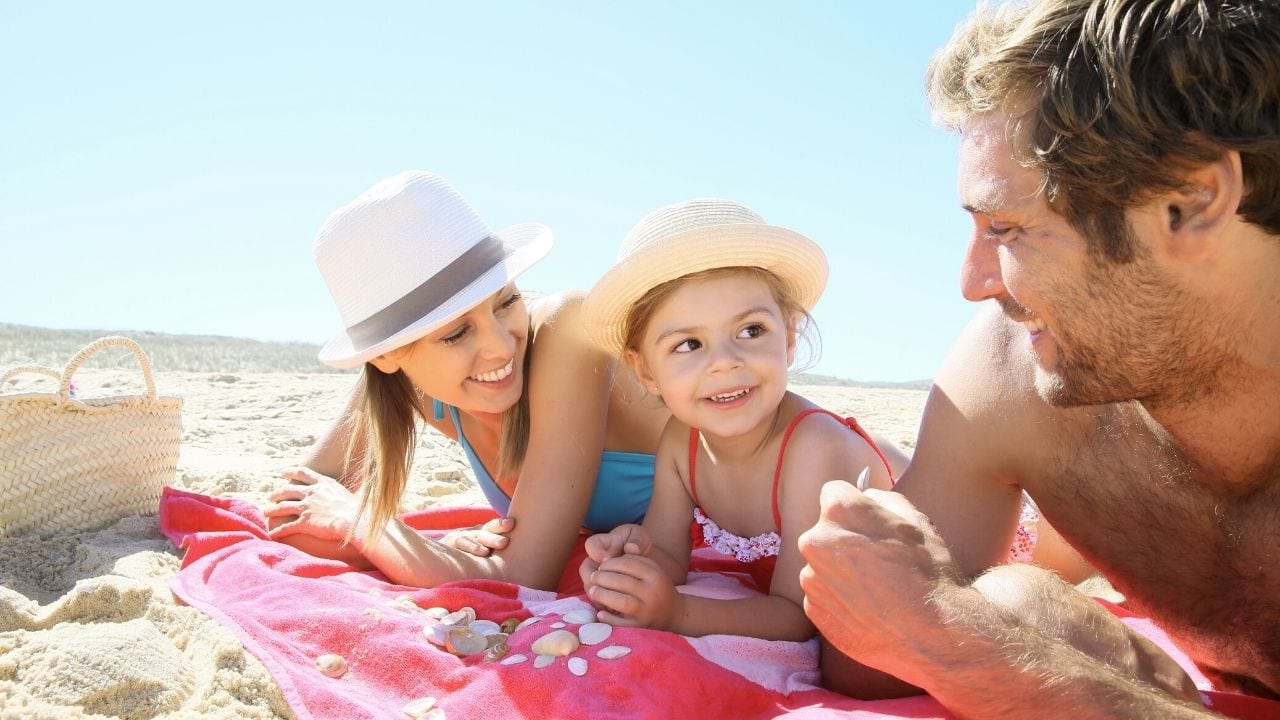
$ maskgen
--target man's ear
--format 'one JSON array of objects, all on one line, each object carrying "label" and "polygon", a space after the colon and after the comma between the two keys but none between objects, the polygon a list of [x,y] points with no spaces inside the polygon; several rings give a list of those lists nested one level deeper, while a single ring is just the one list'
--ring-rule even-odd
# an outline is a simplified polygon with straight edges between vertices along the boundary
[{"label": "man's ear", "polygon": [[657,397],[662,397],[659,389],[643,357],[637,352],[630,349],[624,350],[623,359],[631,368],[636,377],[648,393]]},{"label": "man's ear", "polygon": [[1227,235],[1224,231],[1236,217],[1244,190],[1243,174],[1239,152],[1229,149],[1218,159],[1186,175],[1183,187],[1168,193],[1162,198],[1163,230],[1168,234],[1168,250],[1175,258],[1190,261],[1202,259],[1215,253]]}]

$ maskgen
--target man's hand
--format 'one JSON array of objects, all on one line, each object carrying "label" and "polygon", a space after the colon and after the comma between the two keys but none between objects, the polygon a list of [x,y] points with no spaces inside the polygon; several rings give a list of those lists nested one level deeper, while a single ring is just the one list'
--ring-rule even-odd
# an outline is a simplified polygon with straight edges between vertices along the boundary
[{"label": "man's hand", "polygon": [[602,609],[599,614],[601,621],[617,626],[640,627],[674,630],[676,622],[682,614],[682,597],[661,567],[650,557],[630,552],[604,561],[593,575],[588,597]]},{"label": "man's hand", "polygon": [[925,636],[941,622],[927,601],[935,591],[956,586],[958,570],[944,542],[925,517],[904,498],[893,492],[874,490],[861,492],[845,481],[826,482],[821,492],[821,511],[818,523],[799,537],[799,549],[809,564],[801,571],[800,582],[805,594],[804,609],[826,639],[850,657],[923,687],[920,667],[908,652],[917,636]]},{"label": "man's hand", "polygon": [[488,557],[493,551],[505,549],[510,539],[505,535],[514,529],[515,523],[514,518],[495,518],[479,526],[452,531],[443,536],[439,542],[479,557]]}]

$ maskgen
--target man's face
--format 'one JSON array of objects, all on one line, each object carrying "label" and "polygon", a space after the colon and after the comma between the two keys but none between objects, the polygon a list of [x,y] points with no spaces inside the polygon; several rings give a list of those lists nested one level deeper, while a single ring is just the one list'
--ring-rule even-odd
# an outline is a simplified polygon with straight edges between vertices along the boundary
[{"label": "man's face", "polygon": [[1126,218],[1137,243],[1134,261],[1120,265],[1087,251],[1085,238],[1049,205],[1041,190],[1042,174],[1019,164],[1007,136],[1008,115],[992,114],[967,127],[960,150],[959,189],[963,205],[973,218],[974,229],[962,270],[963,296],[972,301],[995,299],[1008,317],[1025,327],[1027,347],[1036,358],[1036,389],[1044,400],[1059,407],[1137,400],[1154,402],[1186,400],[1208,387],[1222,367],[1221,343],[1212,340],[1222,329],[1211,326],[1213,313],[1196,303],[1163,268],[1149,241],[1165,221],[1160,203],[1130,210]]}]

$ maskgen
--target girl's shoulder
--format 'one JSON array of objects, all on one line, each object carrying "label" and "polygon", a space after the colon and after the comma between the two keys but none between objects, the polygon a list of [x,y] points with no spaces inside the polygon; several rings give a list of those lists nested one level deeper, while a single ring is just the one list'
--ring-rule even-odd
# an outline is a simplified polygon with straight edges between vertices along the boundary
[{"label": "girl's shoulder", "polygon": [[881,464],[881,460],[869,441],[856,431],[852,419],[833,413],[794,392],[788,392],[782,406],[783,415],[779,424],[782,428],[791,430],[789,436],[785,437],[786,447],[781,449],[788,461],[798,458],[805,458],[811,460],[825,459],[838,462],[842,460],[867,464]]}]

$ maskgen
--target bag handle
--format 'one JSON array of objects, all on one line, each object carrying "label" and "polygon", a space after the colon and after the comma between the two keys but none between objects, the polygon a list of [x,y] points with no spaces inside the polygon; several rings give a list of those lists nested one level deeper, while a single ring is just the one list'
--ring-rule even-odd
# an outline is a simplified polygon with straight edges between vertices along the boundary
[{"label": "bag handle", "polygon": [[106,348],[114,346],[125,347],[133,353],[142,369],[146,387],[146,399],[154,401],[156,397],[156,388],[153,377],[151,364],[147,356],[136,342],[123,336],[109,336],[98,339],[83,348],[71,359],[60,377],[59,395],[64,400],[70,400],[70,386],[73,375],[88,358]]},{"label": "bag handle", "polygon": [[61,381],[61,375],[58,371],[43,365],[22,365],[13,367],[5,371],[0,377],[0,390],[2,390],[4,384],[17,375],[24,373],[31,373],[44,375],[58,381]]}]

